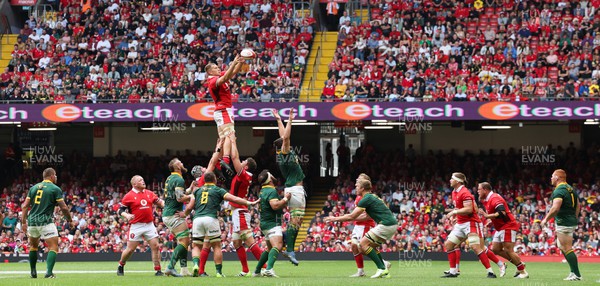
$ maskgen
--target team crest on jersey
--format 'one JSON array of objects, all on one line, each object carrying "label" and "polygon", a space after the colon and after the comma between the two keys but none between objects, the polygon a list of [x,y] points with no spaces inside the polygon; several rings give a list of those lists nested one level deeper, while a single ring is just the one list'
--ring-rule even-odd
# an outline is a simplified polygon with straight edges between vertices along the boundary
[{"label": "team crest on jersey", "polygon": [[135,234],[134,233],[130,233],[130,239],[134,239],[135,238]]}]

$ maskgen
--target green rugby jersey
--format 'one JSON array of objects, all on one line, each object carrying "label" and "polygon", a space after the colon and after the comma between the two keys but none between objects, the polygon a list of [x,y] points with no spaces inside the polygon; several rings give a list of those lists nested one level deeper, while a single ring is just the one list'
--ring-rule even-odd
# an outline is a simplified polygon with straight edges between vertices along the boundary
[{"label": "green rugby jersey", "polygon": [[195,200],[195,211],[194,218],[201,217],[207,217],[205,216],[216,218],[218,213],[221,209],[221,204],[224,200],[224,196],[229,193],[227,191],[211,183],[206,183],[205,185],[199,188],[194,192]]},{"label": "green rugby jersey", "polygon": [[397,225],[398,223],[393,214],[385,204],[382,199],[371,193],[367,193],[358,203],[357,207],[364,209],[369,216],[377,223],[387,226]]},{"label": "green rugby jersey", "polygon": [[267,230],[277,226],[281,226],[282,224],[283,209],[275,210],[270,206],[270,201],[275,200],[281,199],[278,194],[276,189],[270,186],[266,186],[261,189],[259,196],[260,200],[260,226],[261,230]]},{"label": "green rugby jersey", "polygon": [[45,180],[31,187],[28,193],[28,197],[30,198],[31,209],[28,215],[28,226],[43,226],[54,222],[54,210],[58,203],[58,202],[63,201],[63,194],[61,189],[49,180]]},{"label": "green rugby jersey", "polygon": [[302,182],[305,176],[299,163],[298,155],[291,149],[290,152],[286,154],[282,152],[278,152],[276,156],[276,160],[282,174],[285,178],[285,186],[290,187],[295,186],[297,183]]},{"label": "green rugby jersey", "polygon": [[176,194],[176,190],[180,190],[185,192],[185,183],[180,173],[172,172],[170,176],[166,179],[164,188],[165,206],[163,210],[163,216],[173,216],[177,212],[183,210],[183,203],[177,201]]},{"label": "green rugby jersey", "polygon": [[557,185],[552,194],[552,200],[557,199],[561,199],[562,203],[559,211],[556,216],[556,224],[562,226],[577,226],[578,222],[577,223],[576,208],[578,203],[578,194],[574,191],[572,187],[566,183],[561,183]]}]

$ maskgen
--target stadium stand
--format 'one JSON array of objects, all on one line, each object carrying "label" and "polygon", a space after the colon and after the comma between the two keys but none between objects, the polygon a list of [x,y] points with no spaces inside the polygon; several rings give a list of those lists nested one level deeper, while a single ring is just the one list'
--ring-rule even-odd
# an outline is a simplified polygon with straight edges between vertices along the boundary
[{"label": "stadium stand", "polygon": [[61,1],[59,12],[47,13],[42,17],[28,19],[17,37],[8,36],[8,41],[16,41],[8,67],[1,73],[0,100],[25,103],[168,102],[201,102],[211,99],[203,85],[206,75],[203,67],[211,61],[225,67],[243,47],[251,47],[258,53],[258,59],[253,61],[232,82],[232,91],[237,101],[296,101],[313,35],[310,15],[294,12],[291,1],[208,1],[187,1],[145,2],[88,1],[88,6],[81,6],[79,1]]},{"label": "stadium stand", "polygon": [[329,66],[327,79],[322,87],[322,100],[329,101],[511,101],[538,100],[597,100],[600,75],[600,35],[598,31],[600,17],[597,11],[600,6],[599,1],[440,1],[394,1],[372,0],[370,4],[370,21],[365,21],[360,17],[341,17],[336,52]]}]

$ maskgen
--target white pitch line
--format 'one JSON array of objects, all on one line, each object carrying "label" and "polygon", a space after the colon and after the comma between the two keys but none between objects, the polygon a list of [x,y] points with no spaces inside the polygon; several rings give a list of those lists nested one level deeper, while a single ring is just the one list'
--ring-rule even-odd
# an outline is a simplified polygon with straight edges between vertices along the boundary
[{"label": "white pitch line", "polygon": [[[54,273],[61,274],[78,274],[95,273],[99,274],[108,273],[116,273],[116,271],[109,270],[99,271],[87,271],[89,270],[83,271],[78,271],[75,270],[71,271],[53,271]],[[0,275],[23,274],[30,274],[30,271],[0,271]],[[141,271],[129,270],[125,272],[128,273],[152,273],[155,271]]]}]

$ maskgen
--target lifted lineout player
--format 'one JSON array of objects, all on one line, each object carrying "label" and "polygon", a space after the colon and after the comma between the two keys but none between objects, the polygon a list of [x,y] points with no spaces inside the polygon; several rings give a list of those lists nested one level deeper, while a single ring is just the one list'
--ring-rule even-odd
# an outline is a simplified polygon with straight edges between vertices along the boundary
[{"label": "lifted lineout player", "polygon": [[349,214],[337,217],[330,216],[325,218],[325,222],[339,222],[357,220],[363,220],[367,218],[367,215],[377,221],[378,225],[367,233],[360,241],[360,246],[361,252],[373,260],[379,270],[370,278],[391,278],[390,273],[385,264],[380,252],[376,248],[383,243],[391,239],[398,229],[397,220],[389,209],[385,204],[382,199],[372,193],[372,186],[370,181],[357,179],[355,186],[358,195],[363,196],[357,207]]},{"label": "lifted lineout player", "polygon": [[[371,218],[367,216],[365,220],[355,220],[354,226],[351,238],[351,247],[358,270],[356,274],[354,274],[349,277],[362,277],[366,275],[364,271],[364,261],[363,256],[360,250],[360,241],[364,236],[367,233],[376,226],[375,221]],[[371,181],[369,176],[363,173],[361,173],[356,180],[357,184],[360,181]],[[362,197],[361,195],[357,195],[355,202],[355,207],[357,207]],[[391,267],[391,263],[383,259],[383,261],[388,271]]]},{"label": "lifted lineout player", "polygon": [[[205,182],[204,174],[213,172],[219,159],[222,154],[222,148],[224,143],[224,139],[218,138],[215,150],[206,168],[199,165],[193,166],[191,173],[195,180],[186,191],[186,194],[190,195],[198,188],[203,186]],[[210,244],[207,240],[201,246],[197,243],[193,243],[192,256],[194,265],[193,270],[193,277],[202,276],[209,276],[205,272],[205,267],[210,251]]]},{"label": "lifted lineout player", "polygon": [[[261,250],[254,238],[250,224],[251,220],[247,206],[238,204],[232,202],[230,204],[232,208],[233,236],[233,244],[239,259],[242,265],[242,271],[237,276],[248,276],[249,270],[247,259],[246,250],[242,244],[243,241],[248,247],[256,259],[260,260]],[[250,157],[240,162],[235,133],[230,133],[229,135],[232,146],[231,159],[237,174],[233,179],[229,193],[242,198],[246,198],[252,179],[252,172],[256,169],[257,165],[254,159]]]},{"label": "lifted lineout player", "polygon": [[521,262],[520,258],[513,250],[516,239],[516,234],[519,229],[519,226],[503,197],[493,191],[491,185],[487,182],[483,182],[478,185],[479,198],[486,210],[479,209],[479,211],[486,219],[490,219],[493,225],[495,230],[492,242],[492,251],[496,254],[506,259],[517,267],[517,271],[514,277],[519,278],[530,278],[525,268],[525,264]]},{"label": "lifted lineout player", "polygon": [[287,251],[281,253],[287,257],[293,264],[297,266],[298,262],[295,256],[294,248],[296,239],[305,213],[306,202],[305,198],[306,194],[303,185],[304,174],[298,160],[298,154],[291,150],[290,141],[292,122],[294,118],[294,109],[290,108],[288,121],[285,127],[277,110],[273,109],[272,112],[277,121],[280,138],[274,141],[275,146],[277,151],[276,160],[282,174],[285,178],[285,187],[284,194],[291,193],[291,198],[288,205],[291,215],[290,223],[287,225],[286,238]]},{"label": "lifted lineout player", "polygon": [[131,256],[142,241],[146,240],[150,246],[152,254],[152,260],[154,264],[155,276],[161,276],[165,275],[161,271],[159,245],[158,238],[159,236],[154,225],[153,205],[155,204],[164,209],[164,201],[158,198],[154,192],[146,189],[146,185],[143,178],[138,175],[134,175],[131,180],[132,189],[123,197],[119,211],[120,215],[130,222],[130,226],[126,251],[122,253],[117,272],[118,276],[124,276],[124,267],[127,261]]},{"label": "lifted lineout player", "polygon": [[451,211],[448,216],[451,220],[454,215],[457,221],[452,230],[445,243],[445,247],[448,254],[450,269],[442,278],[453,278],[458,277],[456,266],[456,255],[455,248],[459,247],[461,243],[467,240],[470,246],[478,256],[488,273],[487,278],[497,278],[491,267],[488,256],[493,252],[486,253],[485,248],[482,244],[482,226],[477,211],[474,198],[468,189],[464,185],[466,182],[466,175],[457,172],[452,174],[450,181],[450,185],[454,189],[452,193],[452,198],[455,209]]},{"label": "lifted lineout player", "polygon": [[55,278],[53,271],[58,250],[58,231],[54,221],[54,209],[58,204],[64,216],[70,224],[77,225],[72,220],[69,208],[64,202],[62,190],[56,184],[57,180],[56,171],[52,168],[47,168],[42,172],[43,181],[31,187],[25,200],[22,206],[22,219],[21,217],[22,230],[28,235],[30,248],[29,259],[31,274],[31,278],[37,278],[36,264],[38,257],[38,247],[40,238],[45,240],[48,247],[48,253],[46,262],[47,268],[45,278]]},{"label": "lifted lineout player", "polygon": [[573,238],[573,234],[578,224],[578,217],[580,213],[581,207],[578,200],[578,195],[573,188],[566,182],[567,176],[566,171],[558,169],[553,172],[551,179],[551,184],[556,187],[552,193],[552,206],[541,223],[542,227],[551,219],[555,217],[556,226],[555,230],[558,241],[557,244],[563,254],[569,265],[571,272],[564,280],[569,281],[577,281],[582,280],[578,265],[577,257],[572,248]]},{"label": "lifted lineout player", "polygon": [[188,247],[190,243],[188,226],[186,220],[179,217],[176,213],[183,209],[183,203],[189,201],[189,197],[185,195],[185,182],[182,176],[187,170],[178,158],[173,158],[168,165],[171,175],[166,179],[164,187],[165,205],[162,215],[162,220],[168,228],[175,236],[178,243],[174,250],[165,274],[171,276],[180,277],[174,269],[176,261],[180,259],[181,269],[182,276],[190,276],[191,274],[187,268],[187,259]]},{"label": "lifted lineout player", "polygon": [[194,210],[194,216],[192,234],[194,244],[206,243],[207,239],[214,251],[214,258],[216,270],[216,277],[225,277],[222,273],[222,259],[221,236],[221,229],[217,215],[221,208],[221,203],[225,200],[241,205],[250,206],[259,203],[260,199],[254,202],[250,202],[246,200],[230,194],[225,190],[215,185],[216,181],[216,177],[214,173],[209,172],[204,175],[205,179],[205,185],[195,190],[191,198],[189,203],[184,212],[180,212],[181,217],[184,218]]},{"label": "lifted lineout player", "polygon": [[232,105],[232,97],[229,82],[240,70],[245,62],[244,58],[238,55],[230,64],[226,72],[222,72],[220,67],[214,63],[210,63],[205,66],[205,70],[208,76],[207,83],[207,87],[210,94],[215,103],[214,119],[217,125],[219,138],[224,139],[223,158],[222,166],[229,177],[233,176],[233,171],[229,165],[230,161],[231,144],[227,136],[230,133],[235,132]]}]

